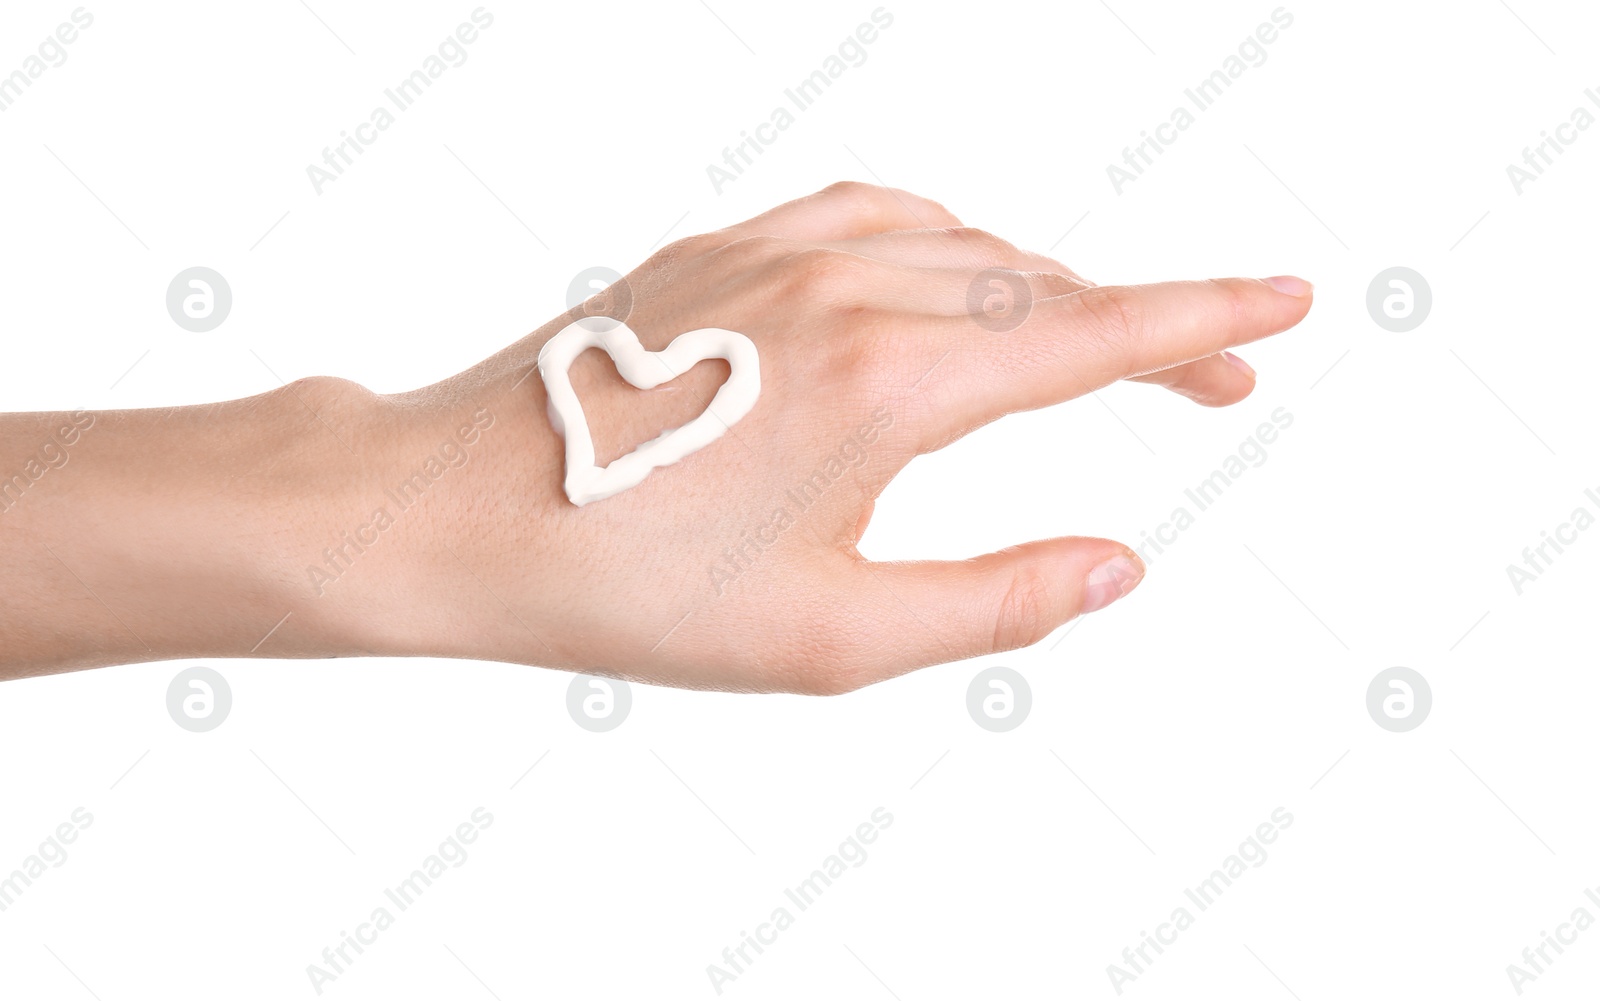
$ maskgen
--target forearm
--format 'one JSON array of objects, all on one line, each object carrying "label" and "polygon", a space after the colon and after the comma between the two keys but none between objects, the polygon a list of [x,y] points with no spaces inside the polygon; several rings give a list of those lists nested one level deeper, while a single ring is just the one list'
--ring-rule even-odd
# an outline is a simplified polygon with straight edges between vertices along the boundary
[{"label": "forearm", "polygon": [[318,528],[353,508],[364,471],[381,464],[394,447],[383,421],[373,419],[378,399],[350,384],[317,378],[244,400],[182,408],[69,414],[21,414],[0,416],[0,669],[3,678],[111,664],[177,658],[240,656],[329,656],[360,642],[346,606],[309,600],[306,569],[337,536],[321,541]]}]

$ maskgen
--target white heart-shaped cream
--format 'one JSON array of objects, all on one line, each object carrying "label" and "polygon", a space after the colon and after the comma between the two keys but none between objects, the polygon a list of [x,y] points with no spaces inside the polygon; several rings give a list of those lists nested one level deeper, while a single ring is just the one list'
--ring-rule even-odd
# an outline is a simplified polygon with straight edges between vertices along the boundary
[{"label": "white heart-shaped cream", "polygon": [[[574,505],[580,506],[615,495],[640,483],[653,469],[673,464],[716,440],[752,408],[760,392],[759,356],[753,342],[741,333],[719,328],[705,328],[682,333],[660,352],[645,351],[636,334],[622,322],[603,330],[590,329],[583,321],[575,321],[542,345],[537,365],[547,392],[551,423],[565,441],[565,492]],[[594,447],[586,418],[570,380],[569,367],[588,348],[601,348],[612,358],[618,372],[632,387],[649,390],[688,371],[695,363],[716,357],[726,361],[732,371],[704,412],[686,424],[666,432],[602,468],[595,465]],[[611,322],[602,318],[586,318],[595,325]]]}]

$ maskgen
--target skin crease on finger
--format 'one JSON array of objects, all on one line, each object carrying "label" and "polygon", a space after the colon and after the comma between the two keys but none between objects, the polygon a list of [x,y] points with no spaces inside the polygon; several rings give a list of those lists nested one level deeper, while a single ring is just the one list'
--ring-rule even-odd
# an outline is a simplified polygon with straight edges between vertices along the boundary
[{"label": "skin crease on finger", "polygon": [[[914,457],[1012,411],[1065,402],[1131,373],[1212,406],[1243,399],[1255,378],[1220,352],[1294,325],[1310,307],[1310,294],[1243,279],[1099,289],[999,239],[967,229],[943,207],[905,192],[847,182],[731,227],[668,245],[627,276],[628,325],[651,352],[685,331],[717,326],[747,335],[759,351],[763,387],[752,409],[718,439],[617,495],[576,508],[563,493],[563,453],[534,364],[543,343],[585,312],[578,306],[469,369],[419,390],[381,395],[342,379],[312,378],[249,400],[168,410],[99,413],[66,467],[1,516],[0,588],[12,613],[0,627],[0,678],[154,659],[221,657],[431,656],[515,662],[689,688],[834,695],[923,667],[1033,643],[1079,614],[1128,593],[1144,571],[1124,544],[1065,535],[966,560],[872,564],[855,549],[884,485]],[[730,371],[711,360],[648,392],[627,385],[602,351],[577,357],[570,374],[603,464],[700,414]],[[980,264],[1024,272],[1040,292],[1023,327],[996,335],[959,311]],[[0,416],[0,469],[18,465],[62,415]],[[1134,332],[1099,328],[1120,314],[1069,308],[1080,295],[1122,294],[1144,327]],[[152,470],[147,455],[196,457]],[[117,617],[81,597],[86,583]],[[948,264],[951,239],[960,240],[962,264]],[[388,498],[411,482],[405,506]]]}]

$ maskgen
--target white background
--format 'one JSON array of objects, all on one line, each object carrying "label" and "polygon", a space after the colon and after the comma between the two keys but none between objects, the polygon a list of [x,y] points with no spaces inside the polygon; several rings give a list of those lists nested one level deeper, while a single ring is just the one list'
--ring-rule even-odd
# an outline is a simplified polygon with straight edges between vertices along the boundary
[{"label": "white background", "polygon": [[[93,4],[94,24],[0,118],[5,409],[159,407],[252,395],[304,374],[343,375],[382,392],[413,388],[467,367],[563,310],[568,281],[593,264],[629,270],[663,240],[728,224],[841,178],[887,183],[941,200],[967,222],[1058,257],[1100,283],[1295,272],[1317,283],[1316,308],[1297,330],[1242,352],[1261,374],[1253,398],[1217,413],[1138,384],[992,426],[907,470],[881,500],[863,550],[875,558],[967,556],[1031,538],[1082,532],[1139,543],[1278,406],[1294,425],[1161,557],[1135,595],[1026,651],[936,668],[839,698],[743,697],[634,687],[631,717],[609,734],[581,731],[566,714],[568,675],[496,664],[415,661],[214,662],[232,685],[232,716],[205,735],[179,729],[164,708],[172,662],[15,682],[0,688],[0,870],[10,871],[80,805],[95,817],[68,854],[0,916],[5,997],[314,998],[306,971],[479,805],[493,826],[323,994],[334,998],[715,997],[706,972],[879,806],[893,826],[723,994],[748,998],[1116,997],[1106,972],[1279,806],[1294,823],[1123,995],[1142,998],[1514,998],[1506,968],[1600,887],[1593,624],[1600,532],[1588,532],[1519,596],[1505,572],[1597,489],[1593,280],[1600,128],[1585,131],[1544,176],[1517,195],[1505,170],[1600,87],[1593,6],[1542,1],[1290,3],[1294,25],[1138,180],[1117,195],[1105,170],[1270,17],[1273,2],[886,5],[894,24],[743,176],[717,195],[705,171],[871,16],[875,2],[488,5],[494,26],[321,196],[304,171],[444,41],[477,5],[278,0],[269,4]],[[1005,735],[980,730],[966,713],[966,686],[989,663],[1016,667],[1032,684],[1032,715]],[[1409,734],[1380,730],[1364,708],[1368,681],[1395,664],[1420,670],[1433,687],[1432,716]],[[232,283],[233,314],[208,335],[180,330],[163,307],[168,281],[200,264]],[[1395,264],[1426,276],[1435,305],[1416,331],[1388,333],[1367,314],[1367,283]],[[28,2],[0,10],[0,74],[19,67],[74,5]],[[1588,930],[1525,992],[1548,999],[1590,996],[1600,979],[1600,930]]]}]

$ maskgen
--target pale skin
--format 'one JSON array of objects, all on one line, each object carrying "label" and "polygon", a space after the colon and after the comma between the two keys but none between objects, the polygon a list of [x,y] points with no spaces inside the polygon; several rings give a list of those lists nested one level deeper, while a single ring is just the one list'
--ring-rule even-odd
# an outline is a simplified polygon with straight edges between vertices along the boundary
[{"label": "pale skin", "polygon": [[[1252,392],[1256,375],[1227,350],[1290,328],[1308,313],[1312,289],[1300,278],[1232,279],[1097,287],[1056,262],[963,224],[941,205],[902,191],[844,182],[725,229],[669,244],[626,277],[626,286],[556,319],[476,366],[421,390],[380,396],[344,379],[313,377],[249,399],[175,409],[0,416],[0,578],[0,679],[151,660],[244,657],[430,656],[515,662],[688,688],[835,695],[930,665],[1023,647],[1130,592],[1145,572],[1136,554],[1117,541],[1079,536],[1036,541],[963,561],[871,563],[856,550],[878,493],[909,462],[1011,412],[1054,406],[1125,378],[1164,386],[1207,406],[1232,405]],[[583,313],[615,315],[631,296],[627,323],[652,351],[686,330],[718,326],[746,333],[759,348],[762,390],[753,410],[717,441],[616,496],[577,508],[563,494],[563,444],[550,425],[535,363],[541,344]],[[603,464],[699,414],[728,373],[725,362],[707,362],[647,393],[626,385],[603,353],[588,351],[571,370]],[[1033,299],[1018,327],[997,333],[969,312],[969,286],[985,268],[1021,272]],[[793,491],[821,469],[825,474],[802,507]]]}]

